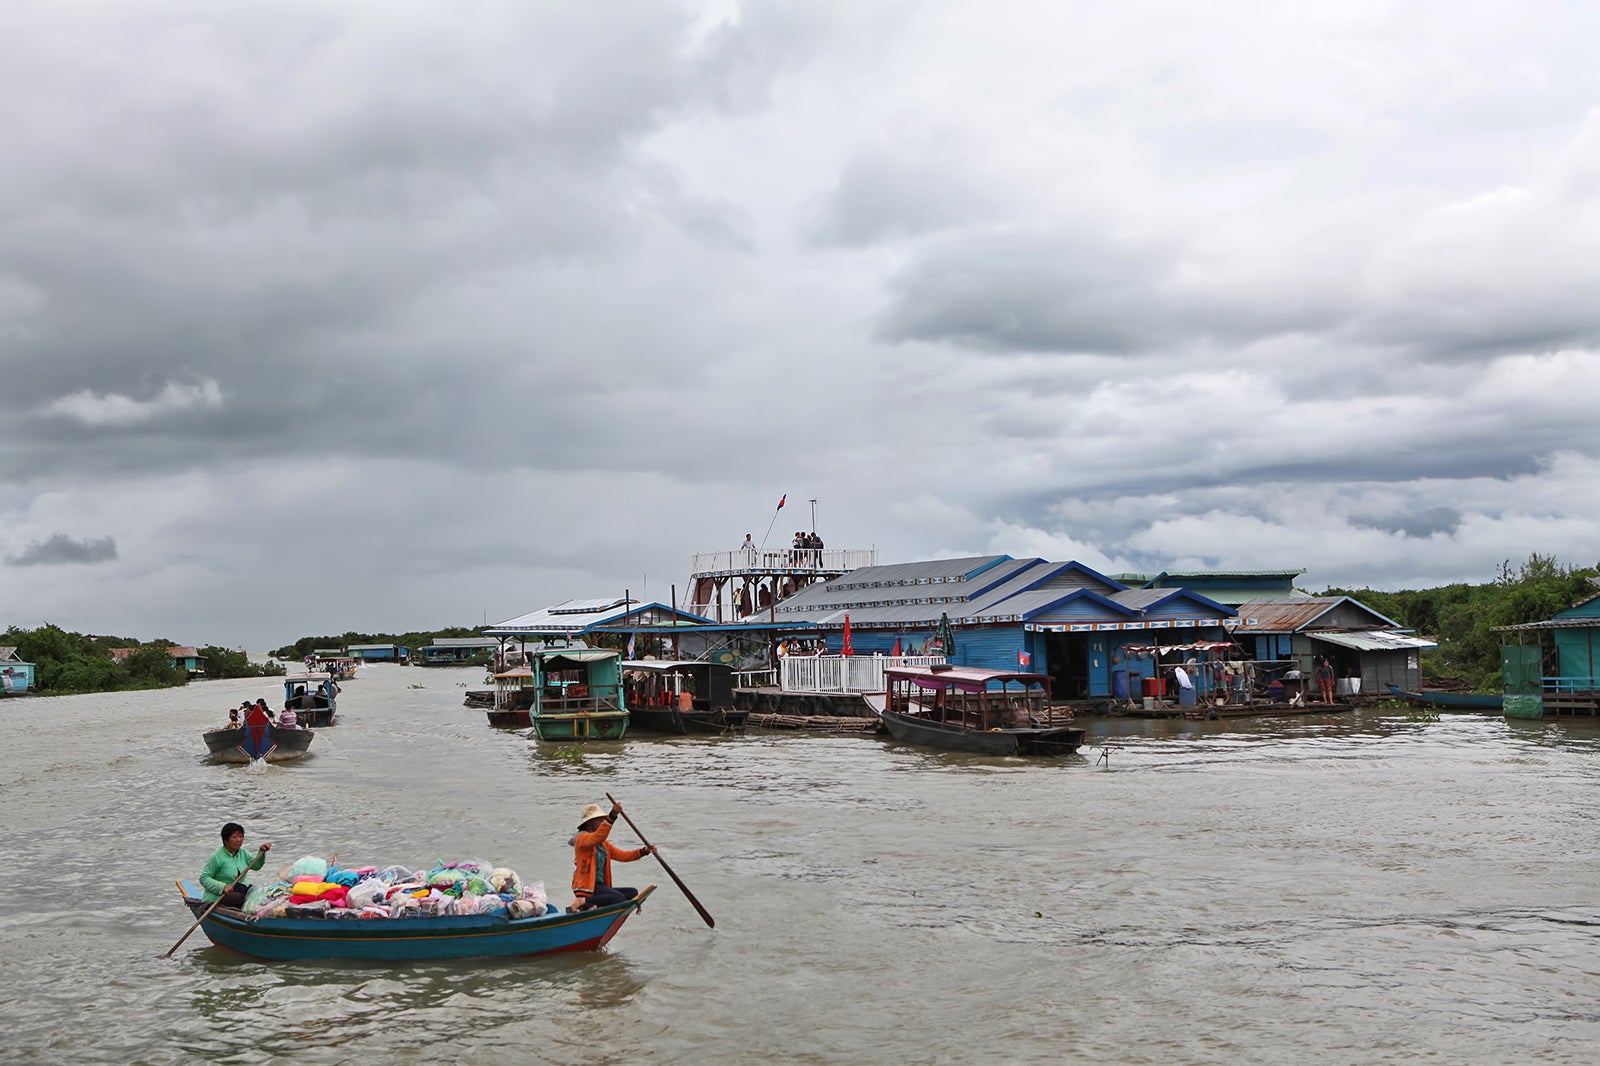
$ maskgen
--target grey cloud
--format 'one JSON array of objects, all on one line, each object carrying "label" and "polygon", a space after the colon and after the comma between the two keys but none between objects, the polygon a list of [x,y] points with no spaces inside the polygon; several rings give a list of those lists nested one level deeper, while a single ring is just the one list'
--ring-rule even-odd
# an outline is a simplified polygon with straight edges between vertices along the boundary
[{"label": "grey cloud", "polygon": [[976,221],[991,210],[990,198],[978,182],[961,173],[960,161],[939,156],[933,152],[908,152],[900,155],[878,150],[859,154],[846,165],[833,189],[822,199],[811,227],[811,238],[817,245],[850,247],[870,244],[887,237],[913,237]]},{"label": "grey cloud", "polygon": [[1012,228],[960,234],[916,256],[892,282],[892,298],[879,323],[876,335],[887,341],[946,342],[981,351],[1140,354],[1212,340],[1244,344],[1285,332],[1324,328],[1335,319],[1335,310],[1323,296],[1289,290],[1245,292],[1201,288],[1179,274],[1189,266],[1181,246],[1118,239],[1087,231],[1046,233]]},{"label": "grey cloud", "polygon": [[1351,514],[1350,520],[1353,525],[1389,532],[1401,533],[1410,538],[1425,539],[1438,533],[1453,534],[1460,529],[1463,516],[1459,510],[1448,507],[1432,507],[1412,512],[1384,515]]},{"label": "grey cloud", "polygon": [[94,564],[114,560],[118,557],[114,539],[109,536],[103,538],[76,540],[63,533],[56,533],[46,540],[33,543],[16,555],[5,558],[6,564],[12,566],[24,566]]}]

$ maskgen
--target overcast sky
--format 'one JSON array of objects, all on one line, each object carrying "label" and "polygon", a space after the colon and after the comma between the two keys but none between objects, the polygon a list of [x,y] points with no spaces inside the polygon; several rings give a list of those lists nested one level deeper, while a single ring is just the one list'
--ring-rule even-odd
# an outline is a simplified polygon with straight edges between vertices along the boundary
[{"label": "overcast sky", "polygon": [[1499,563],[1538,551],[1584,566],[1600,559],[1600,81],[1598,9],[1566,2],[1277,4],[913,2],[619,3],[106,1],[0,7],[0,623],[259,648],[314,634],[491,623],[573,596],[683,593],[692,555],[812,525],[835,547],[876,547],[883,562],[988,553],[1078,560],[1103,571],[1304,566],[1303,588],[1490,581]]}]

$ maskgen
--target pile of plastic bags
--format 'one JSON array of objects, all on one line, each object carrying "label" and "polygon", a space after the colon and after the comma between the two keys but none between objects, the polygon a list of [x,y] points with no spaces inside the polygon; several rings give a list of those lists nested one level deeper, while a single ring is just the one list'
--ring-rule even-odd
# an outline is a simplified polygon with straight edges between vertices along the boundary
[{"label": "pile of plastic bags", "polygon": [[541,881],[525,884],[514,870],[477,861],[440,862],[424,873],[403,866],[340,868],[319,857],[304,856],[281,870],[277,883],[252,886],[243,909],[254,918],[392,919],[473,915],[493,915],[510,919],[532,917],[552,912]]}]

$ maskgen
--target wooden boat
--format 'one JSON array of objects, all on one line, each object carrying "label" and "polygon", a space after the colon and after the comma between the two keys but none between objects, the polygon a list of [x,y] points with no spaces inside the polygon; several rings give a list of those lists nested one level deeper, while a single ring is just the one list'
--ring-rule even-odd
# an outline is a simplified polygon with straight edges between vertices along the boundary
[{"label": "wooden boat", "polygon": [[620,663],[626,679],[630,674],[626,701],[632,727],[644,731],[675,734],[702,733],[723,733],[744,726],[749,712],[733,707],[733,669],[727,664],[695,660],[630,660]]},{"label": "wooden boat", "polygon": [[531,724],[531,709],[535,692],[532,686],[535,679],[535,673],[530,667],[521,666],[493,675],[495,687],[492,694],[492,701],[486,712],[489,725],[498,728],[528,728]]},{"label": "wooden boat", "polygon": [[884,672],[888,690],[882,694],[881,720],[898,742],[989,755],[1055,755],[1075,753],[1084,741],[1085,731],[1078,727],[1033,725],[1049,703],[1050,675],[949,666],[889,668]]},{"label": "wooden boat", "polygon": [[[631,901],[570,915],[549,904],[544,915],[517,920],[495,915],[450,916],[427,918],[253,919],[235,908],[215,907],[200,926],[214,944],[257,958],[287,961],[335,959],[393,962],[489,957],[524,957],[566,952],[600,950],[657,887],[649,884]],[[181,879],[177,883],[185,904],[197,918],[208,906],[197,883]]]},{"label": "wooden boat", "polygon": [[613,740],[622,739],[629,725],[629,712],[623,700],[620,651],[576,646],[546,646],[528,654],[533,675],[530,721],[537,739],[548,741]]},{"label": "wooden boat", "polygon": [[351,656],[315,656],[305,665],[309,671],[327,673],[336,681],[344,681],[355,677],[361,663],[361,659]]},{"label": "wooden boat", "polygon": [[202,735],[213,761],[228,763],[246,763],[263,758],[270,762],[288,761],[305,756],[314,736],[314,731],[302,728],[285,728],[272,723],[263,709],[253,708],[240,727],[208,730]]},{"label": "wooden boat", "polygon": [[1415,706],[1439,710],[1448,710],[1494,712],[1503,710],[1504,698],[1502,694],[1482,694],[1436,691],[1409,691],[1391,683],[1388,688],[1392,695]]},{"label": "wooden boat", "polygon": [[306,672],[285,677],[285,705],[294,707],[299,725],[315,728],[330,726],[336,724],[336,706],[339,687],[335,678],[327,672]]}]

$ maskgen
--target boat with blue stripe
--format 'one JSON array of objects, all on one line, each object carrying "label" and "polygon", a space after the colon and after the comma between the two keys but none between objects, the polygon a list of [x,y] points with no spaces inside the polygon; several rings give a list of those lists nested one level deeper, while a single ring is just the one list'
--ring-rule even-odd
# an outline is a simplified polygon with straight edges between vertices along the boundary
[{"label": "boat with blue stripe", "polygon": [[[236,909],[217,906],[201,922],[201,928],[215,945],[257,958],[280,961],[331,959],[396,962],[492,957],[527,957],[568,952],[597,951],[605,946],[657,887],[649,884],[635,898],[610,906],[570,914],[548,903],[544,915],[515,919],[489,914],[409,918],[253,918]],[[209,907],[197,882],[177,880],[185,904],[198,918]]]}]

